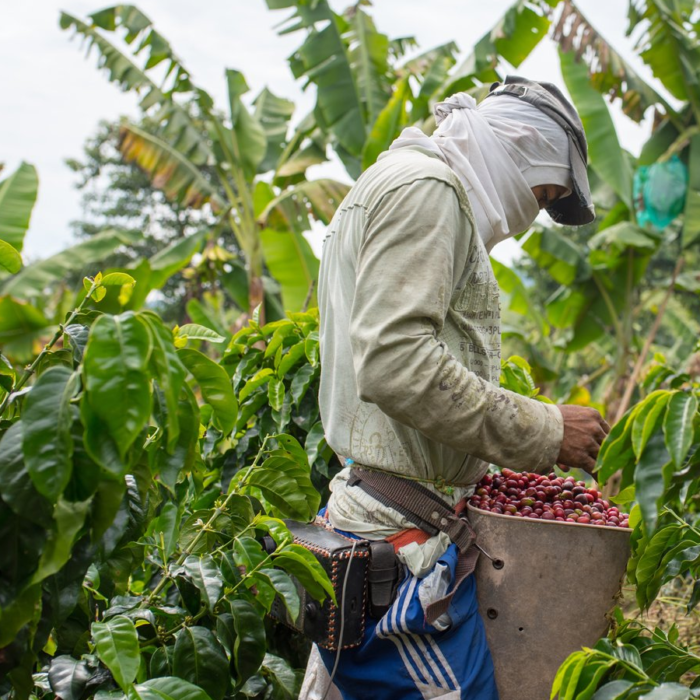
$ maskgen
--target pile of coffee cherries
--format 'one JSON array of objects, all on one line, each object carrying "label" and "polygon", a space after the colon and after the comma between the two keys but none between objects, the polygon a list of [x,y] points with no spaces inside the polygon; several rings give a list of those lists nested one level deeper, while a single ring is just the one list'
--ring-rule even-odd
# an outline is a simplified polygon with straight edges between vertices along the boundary
[{"label": "pile of coffee cherries", "polygon": [[519,473],[504,468],[500,474],[484,476],[470,500],[470,504],[478,509],[508,516],[625,528],[629,527],[629,516],[602,498],[602,493],[593,488],[587,488],[583,481],[575,481],[573,477],[560,477],[553,473],[545,476],[526,472]]}]

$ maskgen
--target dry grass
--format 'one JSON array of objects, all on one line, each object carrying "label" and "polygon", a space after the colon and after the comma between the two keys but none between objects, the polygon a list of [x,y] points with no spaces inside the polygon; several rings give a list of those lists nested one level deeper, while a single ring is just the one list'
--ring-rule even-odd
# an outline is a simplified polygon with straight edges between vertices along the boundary
[{"label": "dry grass", "polygon": [[651,629],[658,627],[667,633],[675,623],[679,631],[679,642],[697,655],[700,651],[700,605],[689,614],[686,611],[686,605],[691,595],[694,580],[678,578],[662,587],[659,595],[648,611],[640,612],[635,600],[633,587],[625,587],[620,605],[624,612],[626,617],[636,618],[643,624]]}]

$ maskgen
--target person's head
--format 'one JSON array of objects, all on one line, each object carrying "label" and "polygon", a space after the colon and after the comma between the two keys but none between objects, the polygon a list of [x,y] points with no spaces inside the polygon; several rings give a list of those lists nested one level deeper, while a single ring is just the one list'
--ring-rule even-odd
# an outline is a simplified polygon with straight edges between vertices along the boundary
[{"label": "person's head", "polygon": [[538,209],[549,209],[555,202],[571,195],[572,184],[568,138],[563,128],[542,111],[530,104],[510,98],[486,99],[479,104],[478,111],[486,120],[526,182],[538,204]]},{"label": "person's head", "polygon": [[[485,116],[503,144],[518,165],[542,208],[546,208],[554,220],[562,224],[579,225],[591,222],[595,217],[587,177],[587,144],[584,129],[576,109],[553,84],[528,80],[517,76],[508,76],[504,84],[494,83],[487,97],[479,104],[479,112]],[[508,120],[533,131],[519,142],[514,136],[517,130],[502,128]]]},{"label": "person's head", "polygon": [[415,127],[406,128],[389,150],[406,147],[420,147],[438,156],[450,166],[465,187],[473,212],[477,231],[489,251],[498,242],[529,229],[543,207],[556,222],[577,225],[589,222],[594,218],[586,172],[587,150],[583,128],[574,108],[553,85],[509,77],[505,84],[496,88],[479,104],[468,93],[457,93],[434,107],[437,128],[430,138]]}]

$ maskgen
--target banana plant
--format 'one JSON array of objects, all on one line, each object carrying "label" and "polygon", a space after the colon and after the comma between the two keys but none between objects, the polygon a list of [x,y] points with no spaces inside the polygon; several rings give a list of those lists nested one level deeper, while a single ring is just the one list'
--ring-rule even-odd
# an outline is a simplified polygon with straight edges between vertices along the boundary
[{"label": "banana plant", "polygon": [[630,0],[628,35],[636,34],[635,49],[640,58],[651,70],[665,91],[680,102],[680,106],[673,107],[667,98],[643,80],[589,22],[572,0],[565,0],[562,13],[551,35],[572,64],[572,57],[586,67],[590,85],[599,92],[621,102],[624,114],[639,122],[649,108],[654,108],[654,127],[652,135],[642,149],[638,164],[644,166],[679,155],[688,166],[689,178],[683,220],[682,243],[685,249],[700,239],[700,49],[697,26],[693,16],[697,4],[689,0],[670,3],[653,0]]},{"label": "banana plant", "polygon": [[[644,81],[601,36],[571,0],[565,0],[551,31],[551,38],[558,43],[563,79],[582,119],[588,139],[592,188],[601,217],[583,246],[572,243],[560,228],[534,229],[522,247],[561,287],[548,302],[546,314],[559,348],[578,353],[598,347],[598,359],[611,369],[603,378],[607,390],[598,398],[611,409],[612,419],[619,419],[629,406],[636,380],[669,304],[677,310],[669,318],[678,317],[677,306],[671,294],[681,287],[679,273],[700,224],[695,211],[697,172],[693,143],[697,131],[692,100],[696,86],[689,72],[669,74],[656,65],[661,37],[673,35],[679,44],[679,54],[689,60],[695,55],[693,45],[694,29],[688,25],[687,9],[681,2],[672,15],[660,3],[631,3],[630,33],[640,19],[648,20],[647,31],[638,38],[637,49],[670,93],[688,102],[675,110],[661,93]],[[690,178],[683,215],[660,231],[638,224],[633,184],[634,173],[637,166],[667,160],[676,153],[689,164]],[[650,107],[656,111],[656,127],[637,162],[621,148],[604,96],[620,102],[625,115],[639,122]],[[663,280],[663,288],[651,290],[647,270],[662,246],[677,249],[679,264],[670,279]],[[648,343],[635,342],[635,323],[638,327],[642,313],[654,309],[654,323],[644,322]],[[681,75],[688,82],[681,92]],[[647,303],[644,296],[656,300],[656,305]]]},{"label": "banana plant", "polygon": [[[58,253],[30,264],[17,273],[0,280],[0,305],[4,310],[0,317],[0,340],[8,357],[16,363],[21,364],[34,354],[34,345],[42,338],[53,333],[63,320],[70,305],[76,302],[76,296],[64,283],[66,277],[84,272],[121,247],[132,245],[140,240],[139,232],[113,229],[103,231]],[[198,233],[171,244],[148,259],[141,259],[130,268],[108,269],[105,273],[127,273],[139,283],[127,293],[115,288],[108,288],[102,307],[115,312],[141,309],[150,291],[160,289],[170,277],[185,267],[202,245],[204,234]],[[85,293],[79,292],[77,302]]]},{"label": "banana plant", "polygon": [[23,161],[16,171],[0,182],[0,269],[13,274],[18,272],[22,266],[22,260],[21,255],[25,234],[28,228],[32,211],[36,200],[38,189],[38,180],[35,167]]},{"label": "banana plant", "polygon": [[452,41],[406,60],[403,53],[416,45],[413,39],[392,40],[377,30],[366,8],[372,4],[367,0],[358,0],[342,14],[333,11],[326,0],[310,3],[299,0],[265,0],[270,10],[293,9],[284,22],[279,33],[304,32],[304,41],[288,60],[294,77],[316,86],[317,98],[314,113],[318,125],[353,178],[357,178],[398,135],[402,128],[410,124],[431,128],[430,108],[434,102],[461,90],[483,93],[487,84],[500,79],[498,68],[501,58],[517,68],[547,33],[551,24],[551,12],[560,0],[519,0],[513,4],[495,26],[485,34],[465,60],[456,65],[457,45]]},{"label": "banana plant", "polygon": [[[154,135],[126,122],[122,125],[120,150],[125,158],[141,167],[168,198],[195,208],[207,206],[218,216],[221,234],[232,233],[245,257],[248,286],[249,312],[264,302],[262,277],[266,258],[278,258],[280,248],[295,255],[286,261],[287,270],[293,270],[294,286],[281,281],[284,304],[290,309],[299,311],[315,280],[307,260],[313,255],[302,233],[310,217],[326,221],[329,199],[335,207],[347,190],[343,184],[330,181],[308,181],[305,176],[307,166],[325,160],[324,144],[320,144],[313,120],[305,119],[289,138],[289,123],[295,107],[292,102],[263,89],[249,109],[242,98],[250,91],[242,72],[228,68],[226,72],[228,99],[226,116],[216,109],[210,94],[193,83],[190,73],[148,17],[133,5],[119,5],[95,12],[85,21],[63,12],[60,21],[62,29],[71,29],[100,54],[100,64],[112,82],[139,95],[141,110],[159,127]],[[266,222],[258,218],[264,207],[283,192],[304,212],[287,228],[267,231]],[[132,58],[107,37],[122,34]],[[260,176],[273,171],[272,193]],[[165,71],[165,80],[157,84],[156,77]],[[288,208],[281,201],[278,206],[282,215]],[[324,197],[324,211],[319,211],[318,202]],[[287,237],[293,237],[295,244],[290,246]]]}]

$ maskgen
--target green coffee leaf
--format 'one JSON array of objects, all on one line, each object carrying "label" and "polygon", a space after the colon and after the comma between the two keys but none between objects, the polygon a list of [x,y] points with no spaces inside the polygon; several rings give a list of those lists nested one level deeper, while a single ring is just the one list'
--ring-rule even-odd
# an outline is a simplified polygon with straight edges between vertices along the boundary
[{"label": "green coffee leaf", "polygon": [[254,607],[246,601],[239,599],[231,600],[231,606],[236,634],[236,640],[234,644],[233,657],[237,674],[237,685],[241,685],[260,668],[266,652],[266,637],[263,622]]},{"label": "green coffee leaf", "polygon": [[[149,664],[149,675],[153,678],[158,678],[171,676],[172,672],[172,657],[174,649],[173,646],[158,647],[151,657]],[[183,682],[179,678],[178,682]]]},{"label": "green coffee leaf", "polygon": [[184,324],[177,329],[177,337],[205,341],[212,343],[221,343],[225,341],[225,337],[205,326],[194,323],[189,324]]},{"label": "green coffee leaf", "polygon": [[689,615],[697,606],[700,601],[700,580],[696,580],[693,585],[692,593],[686,604],[686,614]]},{"label": "green coffee leaf", "polygon": [[304,449],[307,455],[309,464],[314,464],[320,452],[324,449],[326,444],[325,439],[325,432],[322,423],[319,421],[314,424],[307,434]]},{"label": "green coffee leaf", "polygon": [[328,596],[335,599],[333,587],[324,570],[311,552],[300,545],[290,544],[272,554],[274,566],[283,568],[288,573],[295,576],[312,597],[322,602]]},{"label": "green coffee leaf", "polygon": [[91,499],[81,502],[69,502],[59,496],[54,508],[54,514],[55,528],[50,531],[36,570],[33,575],[31,583],[37,583],[54,574],[62,568],[70,558],[73,544],[84,523],[91,504]]},{"label": "green coffee leaf", "polygon": [[78,363],[82,362],[84,351],[88,341],[90,329],[87,325],[77,324],[70,324],[64,328],[64,334],[68,336],[73,353],[74,361]]},{"label": "green coffee leaf", "polygon": [[310,324],[314,326],[318,326],[319,313],[317,308],[313,308],[308,311],[294,312],[288,313],[288,318],[294,322],[300,325]]},{"label": "green coffee leaf", "polygon": [[693,441],[694,426],[693,428],[694,419],[697,414],[698,406],[697,398],[693,394],[684,392],[677,392],[671,398],[669,402],[663,425],[663,429],[666,445],[676,468],[681,468]]},{"label": "green coffee leaf", "polygon": [[288,611],[291,619],[295,622],[298,617],[300,610],[300,602],[299,593],[295,584],[288,574],[278,569],[266,568],[260,570],[258,574],[267,578],[270,584],[280,597]]},{"label": "green coffee leaf", "polygon": [[649,533],[655,531],[658,515],[658,502],[664,491],[664,483],[663,468],[670,460],[670,456],[665,446],[663,434],[659,432],[652,434],[640,458],[635,471],[634,477],[637,499],[641,509],[645,524]]},{"label": "green coffee leaf", "polygon": [[251,593],[255,601],[255,608],[262,609],[265,613],[269,613],[275,600],[277,594],[268,577],[264,575],[258,570],[245,579],[244,584]]},{"label": "green coffee leaf", "polygon": [[267,653],[264,658],[262,666],[268,672],[290,697],[297,697],[299,690],[297,677],[294,671],[288,663],[282,658],[273,654]]},{"label": "green coffee leaf", "polygon": [[230,552],[224,552],[221,559],[221,572],[224,580],[227,585],[232,586],[238,585],[242,579],[242,575],[237,562],[234,557],[233,553],[229,551]]},{"label": "green coffee leaf", "polygon": [[305,339],[305,354],[311,366],[315,368],[319,362],[319,337],[318,332],[314,331]]},{"label": "green coffee leaf", "polygon": [[99,426],[86,426],[86,432],[106,429],[113,439],[119,454],[123,459],[127,451],[149,419],[151,411],[151,390],[148,366],[152,350],[151,334],[143,320],[130,311],[118,316],[101,315],[93,325],[85,352],[84,369],[88,401],[92,410],[101,420]]},{"label": "green coffee leaf", "polygon": [[230,495],[228,501],[228,506],[226,512],[230,518],[231,522],[231,534],[236,535],[246,528],[254,520],[254,513],[250,499],[247,497],[239,495]]},{"label": "green coffee leaf", "polygon": [[180,429],[179,418],[179,402],[181,389],[187,374],[187,369],[183,364],[177,352],[170,332],[154,314],[147,312],[140,315],[150,330],[153,347],[151,356],[150,369],[153,376],[157,378],[158,384],[164,396],[167,409],[166,419],[168,430],[168,450],[172,453],[178,438]]},{"label": "green coffee leaf", "polygon": [[643,696],[644,700],[689,700],[694,697],[689,688],[677,683],[674,682],[670,683],[663,683]]},{"label": "green coffee leaf", "polygon": [[208,694],[201,688],[177,677],[163,677],[151,679],[129,688],[127,696],[128,700],[212,700]]},{"label": "green coffee leaf", "polygon": [[48,674],[49,682],[56,696],[63,700],[79,700],[84,692],[92,673],[84,659],[79,661],[67,655],[62,655],[52,659]]},{"label": "green coffee leaf", "polygon": [[6,647],[15,640],[17,633],[27,624],[37,617],[40,610],[42,591],[42,585],[32,585],[27,587],[7,605],[0,610],[0,648]]},{"label": "green coffee leaf", "polygon": [[638,458],[642,453],[651,435],[661,424],[666,407],[670,398],[670,394],[658,392],[660,395],[652,400],[645,401],[643,407],[634,419],[632,426],[632,443],[635,454]]},{"label": "green coffee leaf", "polygon": [[273,373],[273,369],[266,368],[258,371],[252,378],[248,380],[239,393],[239,400],[244,401],[253,391],[271,380]]},{"label": "green coffee leaf", "polygon": [[[116,484],[112,481],[104,480],[98,484],[96,493],[92,503],[91,514],[92,536],[97,539],[101,539],[110,528],[114,534],[115,524],[124,524],[122,518],[116,523],[117,516],[122,506],[122,502],[126,493],[126,482]],[[112,536],[111,542],[102,544],[110,551],[116,543]]]},{"label": "green coffee leaf", "polygon": [[188,556],[184,563],[185,570],[194,584],[199,590],[202,596],[202,600],[206,603],[209,609],[213,611],[221,595],[223,586],[220,572],[212,557],[209,554],[201,556]]},{"label": "green coffee leaf", "polygon": [[166,503],[161,510],[159,516],[152,521],[149,527],[149,533],[153,535],[158,546],[160,546],[161,534],[164,545],[166,558],[169,558],[174,552],[177,545],[179,522],[179,514],[177,506],[173,503]]},{"label": "green coffee leaf", "polygon": [[173,658],[173,673],[179,677],[202,688],[212,700],[222,700],[227,693],[230,683],[229,664],[223,648],[211,631],[201,626],[185,627],[177,633]]},{"label": "green coffee leaf", "polygon": [[23,421],[19,420],[9,428],[0,441],[0,497],[12,510],[15,514],[20,515],[46,528],[52,527],[53,504],[37,491],[32,481],[29,477],[22,450],[22,443]]},{"label": "green coffee leaf", "polygon": [[304,469],[286,455],[273,453],[261,466],[253,470],[247,478],[243,491],[257,490],[272,507],[274,516],[278,514],[284,518],[290,518],[308,522],[315,516],[320,504],[320,495],[311,482],[308,468]]},{"label": "green coffee leaf", "polygon": [[574,700],[579,679],[587,660],[585,655],[581,654],[580,656],[576,657],[574,661],[568,665],[562,679],[562,687],[559,696],[561,700]]},{"label": "green coffee leaf", "polygon": [[596,468],[597,470],[596,477],[600,484],[604,483],[616,472],[623,469],[635,459],[631,441],[631,430],[628,426],[629,411],[622,419],[615,424],[601,446],[598,456]]},{"label": "green coffee leaf", "polygon": [[263,530],[269,534],[278,546],[293,542],[294,536],[282,520],[264,515],[260,514],[255,517],[255,528]]},{"label": "green coffee leaf", "polygon": [[[279,322],[276,322],[281,324],[276,327],[272,336],[268,342],[264,355],[265,358],[273,357],[283,346],[285,339],[294,334],[295,330],[294,324],[291,321],[283,320]],[[264,332],[273,325],[269,323],[263,330]]]},{"label": "green coffee leaf", "polygon": [[601,660],[589,661],[583,669],[580,675],[575,696],[576,700],[590,700],[595,692],[602,679],[608,672],[615,662],[612,660]]},{"label": "green coffee leaf", "polygon": [[128,467],[126,457],[122,456],[115,440],[105,429],[101,419],[92,408],[88,400],[83,396],[80,407],[81,422],[85,429],[83,437],[83,443],[86,451],[90,458],[111,474],[118,477],[123,477]]},{"label": "green coffee leaf", "polygon": [[179,432],[175,445],[171,450],[164,444],[159,445],[153,459],[153,468],[159,475],[160,480],[169,490],[174,491],[176,484],[181,473],[190,471],[194,465],[198,452],[200,413],[196,400],[190,388],[185,383],[182,387],[177,405]]},{"label": "green coffee leaf", "polygon": [[70,480],[72,465],[73,442],[71,436],[71,427],[74,412],[70,402],[77,390],[80,376],[61,366],[57,366],[49,369],[38,378],[25,401],[23,439],[23,450],[28,473],[38,492],[55,502]]},{"label": "green coffee leaf", "polygon": [[268,400],[272,410],[281,411],[284,403],[285,395],[285,386],[283,380],[273,376],[269,381],[268,388]]},{"label": "green coffee leaf", "polygon": [[215,421],[224,434],[228,435],[235,426],[238,415],[238,406],[229,377],[223,368],[200,352],[192,349],[182,349],[177,351],[180,358],[198,383],[205,401],[211,405],[214,411]]},{"label": "green coffee leaf", "polygon": [[647,600],[644,594],[646,589],[647,583],[656,575],[658,568],[670,542],[679,535],[679,526],[675,524],[657,531],[651,538],[639,559],[636,566],[635,573],[637,588],[637,597],[643,608],[647,606]]},{"label": "green coffee leaf", "polygon": [[105,622],[96,622],[92,624],[92,634],[97,653],[100,659],[109,669],[118,685],[125,691],[136,678],[140,662],[140,653],[138,637],[134,623],[127,617],[120,615]]},{"label": "green coffee leaf", "polygon": [[296,438],[288,434],[283,433],[273,436],[284,453],[276,450],[269,454],[285,454],[294,461],[302,469],[306,471],[310,471],[308,456]]},{"label": "green coffee leaf", "polygon": [[118,272],[112,272],[114,273],[109,273],[102,278],[101,283],[102,286],[122,286],[126,285],[133,286],[136,284],[136,280],[129,274]]},{"label": "green coffee leaf", "polygon": [[305,355],[305,345],[303,341],[292,346],[287,353],[282,355],[278,365],[275,363],[277,367],[277,374],[279,378],[283,378]]},{"label": "green coffee leaf", "polygon": [[284,398],[281,409],[279,411],[272,409],[271,414],[275,422],[277,430],[282,431],[286,429],[291,419],[292,413],[292,398],[290,393],[286,392]]},{"label": "green coffee leaf", "polygon": [[633,685],[632,681],[622,680],[617,680],[606,684],[597,691],[591,700],[620,700],[625,697],[626,693]]},{"label": "green coffee leaf", "polygon": [[9,360],[5,356],[0,353],[0,388],[7,392],[11,392],[13,388],[16,375],[13,367]]},{"label": "green coffee leaf", "polygon": [[229,613],[220,613],[216,619],[216,636],[218,640],[222,645],[228,654],[232,655],[235,639],[235,633],[233,625],[233,616]]},{"label": "green coffee leaf", "polygon": [[236,538],[233,543],[233,554],[236,565],[245,567],[245,573],[250,572],[267,558],[267,555],[258,541],[252,537],[244,536],[245,537]]},{"label": "green coffee leaf", "polygon": [[305,364],[297,372],[294,377],[291,384],[291,390],[294,403],[298,406],[303,398],[316,375],[316,370],[311,365]]},{"label": "green coffee leaf", "polygon": [[274,334],[278,330],[284,328],[293,328],[294,326],[293,322],[287,318],[282,318],[265,324],[261,329],[263,336],[267,338],[269,336]]}]

